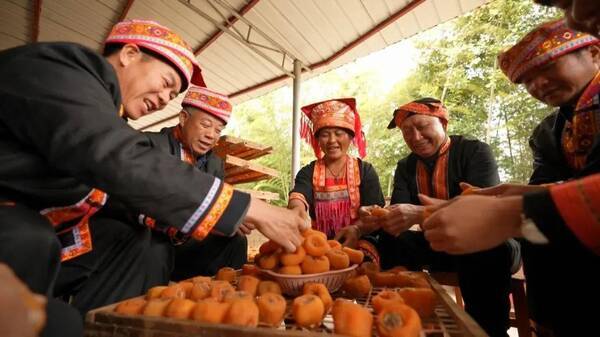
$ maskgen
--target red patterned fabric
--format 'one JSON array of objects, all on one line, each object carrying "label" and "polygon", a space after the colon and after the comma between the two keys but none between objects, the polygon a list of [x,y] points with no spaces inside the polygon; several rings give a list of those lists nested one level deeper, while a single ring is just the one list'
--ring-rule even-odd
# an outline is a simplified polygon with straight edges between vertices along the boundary
[{"label": "red patterned fabric", "polygon": [[196,227],[196,228],[192,234],[192,237],[197,240],[202,240],[210,233],[221,217],[229,205],[233,196],[234,190],[232,186],[227,184],[223,184],[223,187],[216,200],[213,204],[207,215],[204,218]]},{"label": "red patterned fabric", "polygon": [[329,236],[333,236],[341,229],[351,224],[354,220],[358,218],[358,210],[360,207],[360,175],[358,159],[347,156],[347,161],[345,174],[345,178],[340,180],[336,179],[326,178],[326,165],[323,159],[318,160],[315,164],[313,174],[313,189],[315,204],[315,220],[312,226],[325,233]]},{"label": "red patterned fabric", "polygon": [[563,152],[568,163],[571,168],[576,171],[582,170],[586,163],[588,154],[590,152],[596,136],[600,131],[600,71],[588,86],[578,101],[573,116],[572,121],[567,121],[563,130],[561,140]]},{"label": "red patterned fabric", "polygon": [[59,236],[69,233],[73,235],[74,244],[61,248],[61,261],[66,261],[86,253],[92,250],[92,239],[89,227],[89,219],[94,214],[105,204],[108,197],[106,193],[98,189],[92,189],[92,191],[84,198],[75,204],[63,207],[55,207],[42,210],[40,213],[46,217],[55,228],[65,223],[79,219],[76,224],[58,233]]},{"label": "red patterned fabric", "polygon": [[113,44],[124,44],[131,43],[152,51],[160,55],[169,61],[183,76],[186,81],[182,86],[181,93],[188,87],[190,83],[200,86],[206,86],[198,63],[192,50],[182,38],[168,28],[150,20],[128,20],[117,23],[112,29],[105,41],[105,46]]},{"label": "red patterned fabric", "polygon": [[194,165],[195,161],[192,151],[185,146],[184,143],[182,135],[182,130],[180,125],[177,125],[173,130],[173,136],[177,141],[180,145],[180,159],[185,162],[189,164]]},{"label": "red patterned fabric", "polygon": [[365,240],[359,240],[357,244],[357,248],[362,251],[365,255],[365,260],[369,260],[379,266],[381,265],[381,259],[378,251],[374,244],[369,241]]},{"label": "red patterned fabric", "polygon": [[445,129],[448,123],[449,117],[448,111],[444,105],[440,103],[427,103],[427,104],[415,102],[414,101],[399,107],[394,111],[394,121],[397,127],[400,128],[402,123],[409,117],[414,114],[419,114],[432,116],[437,117],[440,119]]},{"label": "red patterned fabric", "polygon": [[593,44],[597,44],[599,40],[590,35],[576,31],[568,27],[564,19],[560,19],[542,24],[524,37],[513,47],[499,55],[498,60],[501,69],[510,80],[515,83],[519,83],[523,74],[532,69],[542,66],[551,62],[564,55]]},{"label": "red patterned fabric", "polygon": [[207,112],[222,120],[226,124],[229,122],[233,107],[228,96],[212,91],[204,87],[190,86],[182,102],[182,106],[189,106],[197,108]]},{"label": "red patterned fabric", "polygon": [[550,187],[550,194],[562,218],[578,239],[587,247],[597,254],[600,254],[600,174],[595,174],[585,178],[572,181],[567,183],[554,185]]},{"label": "red patterned fabric", "polygon": [[432,197],[445,200],[449,200],[448,175],[448,168],[449,152],[451,141],[449,137],[440,148],[432,175],[430,175],[424,163],[419,158],[417,161],[417,173],[416,175],[418,191],[423,194]]},{"label": "red patterned fabric", "polygon": [[301,127],[301,137],[312,146],[316,157],[319,159],[324,156],[319,146],[318,141],[315,136],[320,129],[327,127],[337,127],[349,130],[354,133],[354,137],[353,142],[356,146],[361,158],[366,157],[366,142],[362,128],[360,117],[356,108],[356,102],[354,98],[343,98],[339,99],[333,99],[315,103],[305,106],[301,108],[304,114]]}]

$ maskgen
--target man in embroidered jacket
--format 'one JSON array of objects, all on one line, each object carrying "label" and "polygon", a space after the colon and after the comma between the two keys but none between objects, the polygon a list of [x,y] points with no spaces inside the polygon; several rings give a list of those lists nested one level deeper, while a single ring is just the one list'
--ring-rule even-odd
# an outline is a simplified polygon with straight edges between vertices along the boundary
[{"label": "man in embroidered jacket", "polygon": [[[230,118],[233,107],[228,97],[203,87],[191,86],[182,103],[182,109],[179,114],[179,124],[174,127],[165,128],[158,132],[151,132],[145,133],[155,145],[170,154],[194,166],[201,171],[224,180],[225,171],[223,160],[212,151]],[[159,275],[163,284],[171,279],[177,281],[200,275],[215,275],[218,270],[223,267],[231,267],[238,270],[247,260],[247,240],[245,234],[238,230],[234,235],[210,234],[202,241],[190,240],[183,242],[176,242],[174,248],[168,240],[155,239],[167,243],[155,248],[159,250],[159,254],[171,256],[165,260],[172,261],[174,255],[174,264],[170,266]],[[168,226],[155,225],[160,229],[168,234]],[[143,224],[149,221],[148,217],[143,216],[138,218]],[[247,227],[243,224],[240,228],[246,231]]]},{"label": "man in embroidered jacket", "polygon": [[[546,117],[535,129],[530,140],[534,158],[534,170],[529,185],[505,184],[479,191],[474,194],[500,196],[504,198],[468,197],[451,203],[432,215],[423,226],[434,249],[457,253],[471,252],[483,249],[509,237],[522,237],[524,266],[531,317],[536,323],[539,336],[562,336],[589,335],[591,327],[580,322],[595,320],[592,312],[580,306],[582,298],[591,303],[600,301],[600,293],[596,287],[600,282],[600,177],[600,51],[597,38],[569,29],[562,19],[543,24],[525,36],[522,40],[499,57],[502,70],[512,82],[522,84],[533,97],[560,110]],[[459,230],[470,234],[459,238],[452,233]],[[468,210],[480,210],[472,214],[464,214]],[[556,291],[568,287],[568,291]],[[536,184],[551,184],[542,187]]]},{"label": "man in embroidered jacket", "polygon": [[509,314],[509,292],[511,272],[511,249],[518,250],[518,244],[509,245],[504,243],[487,251],[475,254],[456,256],[432,251],[422,232],[408,229],[415,224],[421,224],[423,220],[423,208],[418,198],[419,193],[437,197],[441,199],[449,199],[462,193],[459,182],[467,181],[480,186],[494,186],[499,180],[496,162],[489,146],[483,142],[467,139],[461,136],[447,136],[448,112],[438,99],[424,98],[403,105],[394,111],[394,119],[389,123],[388,129],[400,128],[406,143],[412,152],[398,162],[394,177],[394,188],[388,215],[380,220],[364,215],[365,222],[379,221],[384,231],[380,236],[378,246],[383,269],[402,264],[412,270],[427,268],[431,271],[454,271],[458,273],[460,287],[465,301],[465,309],[482,327],[490,336],[506,336]]},{"label": "man in embroidered jacket", "polygon": [[[153,22],[133,20],[117,24],[107,40],[107,51],[112,51],[106,58],[81,46],[68,43],[41,43],[6,50],[0,53],[0,163],[0,261],[4,262],[36,293],[52,295],[67,290],[75,291],[72,304],[84,312],[96,305],[139,294],[145,290],[144,279],[138,275],[143,248],[141,242],[150,233],[133,231],[130,226],[94,213],[105,203],[107,194],[123,201],[127,206],[178,228],[182,234],[202,240],[213,229],[228,234],[235,232],[243,219],[291,251],[302,241],[298,226],[304,226],[303,217],[295,212],[270,206],[235,191],[219,179],[203,173],[157,149],[145,135],[130,128],[120,114],[133,119],[162,108],[191,83],[202,84],[199,69],[190,48],[174,32]],[[58,243],[55,231],[68,230],[73,234]],[[58,275],[61,257],[64,262]]]}]

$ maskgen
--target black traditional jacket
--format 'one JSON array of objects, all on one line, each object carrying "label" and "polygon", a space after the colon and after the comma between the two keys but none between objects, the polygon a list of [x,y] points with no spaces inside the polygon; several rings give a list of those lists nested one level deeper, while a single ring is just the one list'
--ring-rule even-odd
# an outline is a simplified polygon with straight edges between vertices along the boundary
[{"label": "black traditional jacket", "polygon": [[[447,174],[448,180],[448,194],[450,198],[454,197],[461,194],[460,182],[465,182],[478,187],[487,187],[497,185],[499,181],[498,168],[493,154],[488,144],[479,141],[467,139],[462,136],[456,136],[452,135],[450,144]],[[399,161],[397,165],[394,177],[394,188],[391,200],[391,204],[402,203],[409,203],[417,205],[421,204],[418,198],[417,177],[416,171],[418,156],[412,153]],[[426,167],[432,170],[437,158],[432,158],[426,161]]]},{"label": "black traditional jacket", "polygon": [[[158,132],[147,132],[145,133],[155,145],[170,154],[179,158],[181,158],[181,144],[173,135],[173,131],[174,127],[170,127],[168,128],[164,128]],[[201,171],[223,180],[225,172],[224,165],[224,161],[211,150],[204,155],[197,158],[195,165]]]},{"label": "black traditional jacket", "polygon": [[[551,244],[543,245],[532,244],[527,241],[522,242],[525,275],[528,283],[528,295],[532,319],[554,329],[557,333],[567,335],[577,334],[572,324],[573,320],[583,321],[590,312],[579,305],[581,297],[592,302],[600,300],[600,293],[594,286],[600,282],[600,257],[583,245],[564,221],[558,208],[567,209],[571,206],[567,204],[557,204],[549,191],[543,191],[524,195],[523,212],[525,217],[533,220],[536,226],[548,239]],[[600,172],[600,135],[596,135],[592,148],[588,155],[586,164],[582,170],[574,171],[568,164],[562,150],[561,137],[565,123],[573,112],[568,108],[563,108],[546,117],[535,129],[530,139],[530,145],[534,157],[533,172],[529,184],[542,184],[579,179]],[[572,284],[574,292],[564,293],[555,291],[566,284]],[[589,211],[598,214],[598,205],[591,204]],[[571,308],[565,317],[565,311],[559,308]],[[598,200],[594,195],[591,200]]]},{"label": "black traditional jacket", "polygon": [[95,187],[124,202],[128,208],[151,216],[162,222],[171,224],[186,234],[210,231],[213,227],[225,232],[240,224],[249,204],[249,195],[234,190],[220,180],[166,154],[146,135],[131,128],[119,115],[121,107],[121,95],[117,76],[112,66],[100,55],[80,45],[69,43],[37,43],[0,52],[0,200],[22,203],[36,210],[75,204],[80,201]]}]

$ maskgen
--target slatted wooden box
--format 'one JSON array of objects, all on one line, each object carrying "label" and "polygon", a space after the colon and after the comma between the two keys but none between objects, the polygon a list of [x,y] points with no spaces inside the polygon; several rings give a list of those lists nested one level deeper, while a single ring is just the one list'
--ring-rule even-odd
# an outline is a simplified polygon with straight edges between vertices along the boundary
[{"label": "slatted wooden box", "polygon": [[278,171],[257,163],[251,162],[251,160],[259,158],[272,153],[272,147],[230,136],[222,136],[216,146],[214,147],[213,152],[225,161],[225,181],[230,184],[239,184],[258,181],[275,177],[279,175]]},{"label": "slatted wooden box", "polygon": [[[333,322],[330,315],[326,316],[321,326],[310,330],[300,328],[295,325],[289,312],[282,327],[276,328],[261,327],[253,328],[247,328],[218,324],[205,324],[188,320],[122,315],[113,312],[115,304],[90,311],[86,318],[86,337],[190,337],[194,336],[213,337],[235,337],[290,336],[340,336],[333,334]],[[476,337],[488,336],[469,315],[465,313],[448,295],[442,287],[434,280],[427,276],[434,290],[438,296],[438,303],[436,307],[434,316],[423,321],[423,337],[457,337],[461,336]],[[366,298],[358,298],[357,302],[371,309],[370,299],[383,289],[375,287]],[[334,298],[339,296],[333,294]]]}]

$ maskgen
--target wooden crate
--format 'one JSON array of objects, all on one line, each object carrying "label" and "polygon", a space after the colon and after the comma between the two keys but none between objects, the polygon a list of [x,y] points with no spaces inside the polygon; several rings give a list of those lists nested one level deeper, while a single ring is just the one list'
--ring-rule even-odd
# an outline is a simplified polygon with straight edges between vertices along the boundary
[{"label": "wooden crate", "polygon": [[224,160],[225,162],[225,182],[232,184],[238,184],[258,181],[275,177],[279,175],[278,171],[256,163],[251,162],[245,159],[239,158],[232,155],[226,155]]},{"label": "wooden crate", "polygon": [[[195,336],[214,337],[218,336],[227,337],[298,336],[340,336],[333,334],[333,323],[330,315],[326,316],[321,326],[310,330],[300,328],[295,325],[288,311],[284,324],[278,329],[264,327],[252,328],[238,327],[219,324],[208,324],[184,320],[138,316],[130,316],[113,313],[116,303],[89,312],[86,318],[85,337],[190,337]],[[476,337],[488,336],[469,315],[453,301],[439,284],[427,275],[433,289],[438,294],[438,300],[433,317],[423,320],[423,337],[457,337],[461,336]],[[358,303],[367,307],[372,311],[370,300],[383,288],[374,288],[367,297],[356,299]],[[339,294],[333,294],[334,299]],[[288,309],[292,306],[288,305]]]},{"label": "wooden crate", "polygon": [[240,138],[229,136],[222,136],[216,146],[213,148],[213,152],[223,158],[227,155],[231,155],[242,159],[249,160],[255,159],[272,153],[272,147],[245,140]]},{"label": "wooden crate", "polygon": [[261,200],[268,201],[272,201],[279,200],[279,194],[277,193],[265,191],[252,190],[248,189],[234,188],[237,190],[242,192],[247,193],[256,198]]}]

